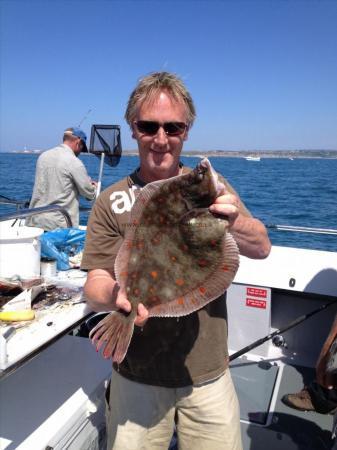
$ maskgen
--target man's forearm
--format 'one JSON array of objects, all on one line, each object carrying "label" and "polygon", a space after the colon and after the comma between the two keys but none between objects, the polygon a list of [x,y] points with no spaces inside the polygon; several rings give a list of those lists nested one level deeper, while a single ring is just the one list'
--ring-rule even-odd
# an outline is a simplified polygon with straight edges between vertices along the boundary
[{"label": "man's forearm", "polygon": [[88,304],[93,310],[97,312],[104,311],[108,311],[116,309],[116,304],[115,304],[117,296],[118,286],[115,280],[107,275],[103,274],[96,274],[89,273],[86,283],[84,287],[84,294],[86,298]]},{"label": "man's forearm", "polygon": [[257,219],[250,217],[246,217],[242,215],[239,215],[230,230],[238,245],[241,254],[250,258],[259,259],[264,259],[270,254],[271,245],[265,226]]}]

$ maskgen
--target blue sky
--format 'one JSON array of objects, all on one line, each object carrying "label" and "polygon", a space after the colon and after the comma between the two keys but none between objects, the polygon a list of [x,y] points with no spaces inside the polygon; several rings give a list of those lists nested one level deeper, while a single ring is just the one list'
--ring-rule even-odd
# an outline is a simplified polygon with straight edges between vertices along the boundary
[{"label": "blue sky", "polygon": [[54,146],[61,140],[62,132],[66,127],[82,123],[82,127],[89,135],[91,124],[118,124],[122,126],[122,144],[125,149],[137,148],[123,117],[128,97],[140,77],[152,71],[165,70],[174,72],[183,78],[195,101],[198,117],[185,146],[185,150],[202,150],[337,149],[337,0],[264,0],[150,1],[78,0],[10,1],[0,0],[1,16],[1,51],[0,150],[43,149]]}]

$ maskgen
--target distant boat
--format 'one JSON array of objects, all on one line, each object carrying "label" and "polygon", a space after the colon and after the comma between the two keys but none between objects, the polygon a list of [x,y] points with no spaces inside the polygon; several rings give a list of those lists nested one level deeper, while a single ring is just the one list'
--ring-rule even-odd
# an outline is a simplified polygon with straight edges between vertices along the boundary
[{"label": "distant boat", "polygon": [[255,156],[251,155],[244,158],[248,161],[259,161],[262,159],[258,156]]}]

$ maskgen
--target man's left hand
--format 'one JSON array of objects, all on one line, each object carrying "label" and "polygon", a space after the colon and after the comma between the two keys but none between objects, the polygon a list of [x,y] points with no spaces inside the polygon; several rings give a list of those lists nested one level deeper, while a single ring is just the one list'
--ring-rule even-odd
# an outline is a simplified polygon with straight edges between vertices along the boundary
[{"label": "man's left hand", "polygon": [[237,197],[233,194],[227,192],[222,195],[216,198],[215,202],[208,208],[212,213],[221,215],[226,216],[230,227],[231,227],[237,218],[239,214],[239,201]]}]

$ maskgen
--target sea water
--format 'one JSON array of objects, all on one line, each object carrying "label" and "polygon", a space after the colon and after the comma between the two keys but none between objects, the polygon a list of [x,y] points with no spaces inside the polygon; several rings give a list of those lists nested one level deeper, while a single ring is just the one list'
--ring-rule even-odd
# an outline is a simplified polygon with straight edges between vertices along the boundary
[{"label": "sea water", "polygon": [[[257,162],[241,158],[209,157],[213,167],[225,177],[234,188],[252,214],[268,226],[273,225],[285,225],[337,229],[337,184],[336,180],[337,168],[337,159],[264,158]],[[34,184],[35,166],[38,155],[32,154],[0,153],[0,195],[10,199],[24,201],[30,198]],[[269,234],[273,244],[301,248],[336,251],[337,247],[337,236],[287,231],[276,231],[269,228]],[[102,185],[103,189],[130,173],[138,166],[138,158],[133,156],[123,156],[117,167],[104,166]],[[97,181],[100,159],[92,155],[80,155],[90,176]],[[194,167],[200,159],[196,157],[183,157],[182,161],[186,166]],[[0,204],[0,214],[15,211],[15,206]],[[83,226],[87,223],[89,213],[81,210],[80,221]],[[81,199],[81,207],[89,207],[91,203]]]}]

